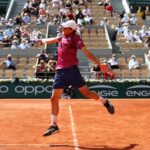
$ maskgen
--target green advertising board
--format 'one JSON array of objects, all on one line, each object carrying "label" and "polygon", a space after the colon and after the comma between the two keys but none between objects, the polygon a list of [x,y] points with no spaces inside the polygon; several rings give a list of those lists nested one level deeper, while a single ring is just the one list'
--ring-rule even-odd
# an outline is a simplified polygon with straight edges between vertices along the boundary
[{"label": "green advertising board", "polygon": [[132,5],[140,5],[138,6],[142,5],[149,6],[150,4],[150,0],[128,0],[128,2]]},{"label": "green advertising board", "polygon": [[[100,95],[104,96],[102,97],[115,98],[150,98],[150,83],[145,81],[141,82],[101,82],[103,83],[96,81],[98,82],[87,82],[87,84],[90,90],[95,91]],[[3,98],[48,98],[51,96],[52,92],[52,82],[21,82],[17,83],[9,82],[4,82],[0,83],[0,96],[1,100]],[[78,90],[74,89],[73,92],[73,98],[82,98],[84,97],[80,94]]]}]

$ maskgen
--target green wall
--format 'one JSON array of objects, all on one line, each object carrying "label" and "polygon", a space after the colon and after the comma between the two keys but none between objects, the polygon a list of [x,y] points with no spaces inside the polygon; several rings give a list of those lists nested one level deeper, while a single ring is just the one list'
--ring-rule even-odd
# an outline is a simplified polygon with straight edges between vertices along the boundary
[{"label": "green wall", "polygon": [[[87,82],[88,87],[93,91],[95,91],[102,95],[103,97],[114,98],[150,98],[150,83],[144,81],[142,82],[105,82],[101,83],[97,81],[98,82]],[[51,96],[52,90],[52,82],[16,82],[18,83],[12,82],[1,82],[0,85],[0,98],[48,98]],[[81,94],[77,91],[79,90],[74,90],[74,98],[83,98]]]}]

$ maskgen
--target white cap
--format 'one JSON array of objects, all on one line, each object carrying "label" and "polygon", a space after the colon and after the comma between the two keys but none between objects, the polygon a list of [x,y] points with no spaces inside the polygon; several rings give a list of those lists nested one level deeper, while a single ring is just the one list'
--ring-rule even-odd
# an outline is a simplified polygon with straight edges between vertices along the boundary
[{"label": "white cap", "polygon": [[66,21],[66,22],[61,24],[63,28],[73,28],[71,29],[75,30],[77,29],[77,25],[75,21],[73,20],[68,20],[70,21]]}]

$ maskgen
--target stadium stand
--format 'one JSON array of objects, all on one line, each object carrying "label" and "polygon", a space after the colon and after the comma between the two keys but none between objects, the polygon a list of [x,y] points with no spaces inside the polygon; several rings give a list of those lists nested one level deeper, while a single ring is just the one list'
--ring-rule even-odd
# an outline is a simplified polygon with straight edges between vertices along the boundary
[{"label": "stadium stand", "polygon": [[[80,7],[82,14],[86,5],[89,10],[90,16],[94,19],[92,24],[85,22],[81,25],[78,25],[82,28],[79,33],[88,49],[101,61],[107,61],[112,55],[115,52],[117,55],[120,63],[119,69],[114,69],[113,71],[115,78],[119,79],[130,78],[137,78],[142,79],[149,78],[149,72],[150,68],[148,68],[149,60],[145,58],[145,54],[147,54],[149,48],[145,46],[144,42],[145,38],[144,36],[141,43],[133,42],[127,42],[124,34],[122,33],[126,30],[124,25],[121,22],[120,15],[123,10],[126,11],[121,2],[121,1],[112,0],[110,1],[113,8],[112,16],[108,14],[105,6],[105,2],[100,4],[98,0],[92,0],[91,2],[83,1],[82,5],[78,6],[71,4],[73,9],[72,14],[75,17],[78,11],[78,7]],[[59,5],[55,7],[51,1],[40,1],[34,4],[31,0],[28,4],[26,0],[21,1],[17,0],[11,7],[8,13],[6,18],[1,18],[1,24],[0,29],[4,35],[8,27],[8,23],[10,19],[13,19],[12,30],[19,29],[21,33],[21,37],[19,39],[19,45],[22,39],[27,40],[30,47],[29,49],[21,50],[20,48],[11,50],[12,42],[12,37],[10,38],[8,43],[1,41],[0,44],[1,48],[0,53],[0,61],[3,61],[7,55],[7,54],[11,53],[14,57],[17,68],[15,71],[9,70],[2,67],[1,68],[0,78],[13,78],[17,77],[22,78],[36,77],[36,71],[33,67],[37,62],[36,56],[42,48],[46,50],[50,57],[55,55],[57,50],[57,45],[41,45],[34,42],[34,38],[41,38],[57,36],[59,35],[58,29],[61,22],[67,19],[66,17],[68,14],[65,17],[60,15],[62,12],[67,13],[70,4],[65,4],[65,1],[62,1]],[[81,72],[84,77],[91,78],[92,76],[90,72],[92,65],[79,51],[79,67]],[[133,34],[136,30],[140,35],[140,31],[144,25],[145,27],[144,20],[138,14],[137,10],[134,14],[137,19],[137,24],[135,25],[128,24],[127,27]],[[129,57],[134,54],[137,58],[140,63],[140,69],[131,71],[128,68],[128,61]],[[20,23],[21,20],[16,18],[19,14],[21,18],[28,16],[29,21],[28,24],[22,22]],[[123,28],[120,34],[116,33],[116,29],[119,23],[121,23],[121,28]],[[101,22],[105,17],[108,21],[108,25],[101,26]],[[150,32],[148,26],[146,26],[148,34],[145,36],[150,36]],[[133,14],[128,13],[129,18],[131,18]],[[120,49],[117,53],[116,52],[116,46]],[[43,13],[40,9],[44,9]],[[114,37],[116,36],[115,40],[111,37]],[[38,14],[41,13],[42,17]],[[147,8],[147,14],[149,13]]]}]

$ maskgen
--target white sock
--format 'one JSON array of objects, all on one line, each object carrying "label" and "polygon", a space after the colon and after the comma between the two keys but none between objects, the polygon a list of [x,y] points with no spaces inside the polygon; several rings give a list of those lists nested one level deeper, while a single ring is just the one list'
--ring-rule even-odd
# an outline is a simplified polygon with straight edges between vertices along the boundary
[{"label": "white sock", "polygon": [[105,104],[106,100],[106,99],[101,96],[100,95],[100,99],[103,104]]},{"label": "white sock", "polygon": [[52,125],[56,126],[57,124],[57,116],[53,115],[51,115],[51,125]]}]

